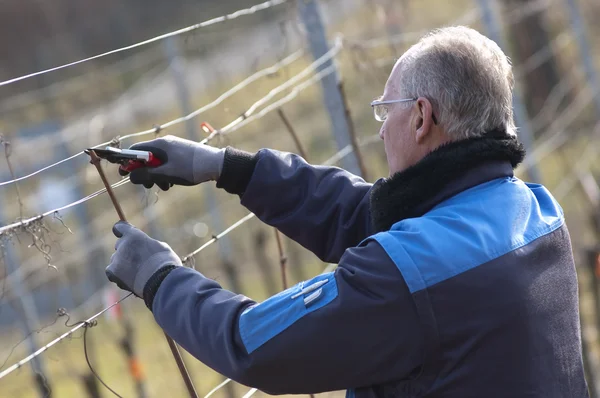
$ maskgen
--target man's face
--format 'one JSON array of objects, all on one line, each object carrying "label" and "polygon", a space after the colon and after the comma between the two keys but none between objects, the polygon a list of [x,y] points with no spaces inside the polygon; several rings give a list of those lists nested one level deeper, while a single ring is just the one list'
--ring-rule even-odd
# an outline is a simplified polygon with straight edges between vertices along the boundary
[{"label": "man's face", "polygon": [[[387,104],[387,117],[382,126],[379,133],[380,137],[384,142],[384,146],[386,154],[390,175],[405,169],[412,164],[416,145],[414,133],[411,122],[415,102],[411,102]],[[401,89],[398,85],[400,69],[400,62],[397,62],[385,86],[384,92],[381,100],[391,100],[402,99]]]},{"label": "man's face", "polygon": [[[384,144],[390,176],[398,172],[402,171],[418,162],[433,149],[444,139],[432,121],[433,112],[431,103],[424,97],[414,101],[386,104],[387,110],[387,117],[379,132],[380,138],[384,140]],[[402,89],[399,85],[402,70],[401,65],[402,57],[394,67],[386,84],[381,100],[392,100],[405,99],[402,93]]]}]

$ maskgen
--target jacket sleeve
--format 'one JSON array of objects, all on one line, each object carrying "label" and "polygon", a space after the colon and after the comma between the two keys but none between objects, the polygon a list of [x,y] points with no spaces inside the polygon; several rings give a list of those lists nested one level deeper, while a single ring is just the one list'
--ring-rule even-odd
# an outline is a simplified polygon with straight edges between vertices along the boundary
[{"label": "jacket sleeve", "polygon": [[242,204],[268,225],[274,226],[287,236],[296,241],[326,262],[337,263],[346,248],[356,246],[364,239],[372,234],[371,219],[369,211],[369,194],[372,186],[361,178],[337,167],[315,166],[309,164],[298,155],[266,149],[259,150],[255,155],[227,147],[222,173],[217,185],[231,193],[240,194]]},{"label": "jacket sleeve", "polygon": [[419,368],[422,357],[422,335],[415,306],[408,289],[398,269],[376,241],[371,241],[363,246],[347,250],[335,272],[323,274],[292,287],[260,303],[223,289],[216,282],[189,268],[176,267],[163,279],[150,306],[158,323],[174,340],[195,357],[218,372],[242,384],[257,388],[269,394],[305,394],[360,387],[400,380]]}]

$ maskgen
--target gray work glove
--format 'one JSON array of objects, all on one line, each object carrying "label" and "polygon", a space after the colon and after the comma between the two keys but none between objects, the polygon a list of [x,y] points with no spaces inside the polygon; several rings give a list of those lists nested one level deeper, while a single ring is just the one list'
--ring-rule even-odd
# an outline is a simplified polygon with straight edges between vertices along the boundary
[{"label": "gray work glove", "polygon": [[[133,170],[130,174],[131,183],[142,184],[149,189],[155,184],[166,191],[173,185],[180,185],[189,186],[212,180],[216,181],[220,176],[223,165],[225,150],[177,137],[169,135],[164,137],[134,144],[128,149],[149,151],[161,161],[163,165],[156,167],[144,167]],[[124,176],[130,173],[119,168],[119,173]]]},{"label": "gray work glove", "polygon": [[106,270],[106,275],[111,282],[116,283],[119,288],[132,292],[138,297],[143,298],[144,287],[152,275],[162,268],[169,266],[182,266],[181,260],[173,251],[168,244],[153,239],[127,222],[119,221],[113,226],[113,233],[119,238],[116,243],[114,253]]}]

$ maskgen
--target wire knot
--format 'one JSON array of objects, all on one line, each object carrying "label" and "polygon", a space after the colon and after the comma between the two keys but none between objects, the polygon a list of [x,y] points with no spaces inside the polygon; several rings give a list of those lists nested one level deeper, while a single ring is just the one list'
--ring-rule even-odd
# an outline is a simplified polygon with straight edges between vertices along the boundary
[{"label": "wire knot", "polygon": [[96,319],[94,319],[90,321],[84,321],[84,327],[89,328],[97,326],[98,322]]}]

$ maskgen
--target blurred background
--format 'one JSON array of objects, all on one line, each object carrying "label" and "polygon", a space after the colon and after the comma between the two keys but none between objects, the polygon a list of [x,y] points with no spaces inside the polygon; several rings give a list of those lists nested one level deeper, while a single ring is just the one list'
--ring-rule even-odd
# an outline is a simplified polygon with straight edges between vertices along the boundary
[{"label": "blurred background", "polygon": [[[456,24],[469,25],[498,42],[512,60],[516,77],[515,118],[529,155],[516,172],[523,179],[544,184],[562,204],[571,233],[580,282],[583,346],[591,396],[598,397],[600,318],[598,240],[600,230],[597,150],[600,136],[600,24],[600,2],[593,0],[282,0],[260,4],[258,0],[140,0],[95,2],[87,0],[2,0],[0,8],[0,136],[0,247],[0,373],[123,296],[103,275],[116,241],[110,230],[118,218],[99,177],[83,149],[103,143],[124,147],[168,133],[199,141],[209,135],[201,123],[208,123],[221,133],[211,136],[210,145],[233,146],[250,151],[266,147],[303,154],[310,162],[342,166],[372,182],[387,175],[385,156],[369,102],[380,94],[395,60],[429,29]],[[127,183],[114,189],[130,222],[156,238],[165,240],[183,257],[208,244],[186,262],[228,288],[260,301],[283,289],[281,263],[285,266],[288,286],[334,268],[253,217],[226,229],[248,214],[236,198],[216,189],[214,183],[186,189],[148,190]],[[74,332],[16,370],[0,378],[0,397],[108,397],[114,395],[96,380],[85,361],[83,334],[86,329],[87,358],[107,385],[125,397],[184,397],[187,393],[163,334],[141,301],[131,297],[96,318],[97,326]],[[183,353],[199,395],[204,396],[226,379]],[[15,78],[87,58],[209,20],[213,21],[136,47],[19,80]],[[249,388],[230,381],[213,393],[213,397],[248,397]],[[101,163],[111,183],[120,181],[115,164]],[[213,237],[227,230],[213,245]],[[344,396],[342,392],[323,395]]]}]

